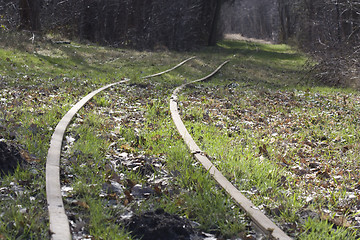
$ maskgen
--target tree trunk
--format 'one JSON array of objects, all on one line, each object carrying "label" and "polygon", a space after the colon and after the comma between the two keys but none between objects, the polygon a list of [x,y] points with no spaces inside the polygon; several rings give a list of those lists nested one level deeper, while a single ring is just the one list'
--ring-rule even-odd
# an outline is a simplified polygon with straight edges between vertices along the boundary
[{"label": "tree trunk", "polygon": [[219,36],[218,25],[220,15],[222,0],[218,0],[216,1],[215,2],[215,11],[213,15],[213,21],[212,19],[210,34],[208,44],[209,46],[213,46],[216,45],[217,41],[219,40]]},{"label": "tree trunk", "polygon": [[40,20],[40,0],[20,0],[19,4],[19,8],[20,22],[19,29],[21,29],[33,31],[40,31],[41,27]]},{"label": "tree trunk", "polygon": [[282,0],[278,3],[279,8],[280,26],[280,32],[281,40],[282,42],[286,42],[290,37],[291,34],[290,29],[290,8],[287,1]]}]

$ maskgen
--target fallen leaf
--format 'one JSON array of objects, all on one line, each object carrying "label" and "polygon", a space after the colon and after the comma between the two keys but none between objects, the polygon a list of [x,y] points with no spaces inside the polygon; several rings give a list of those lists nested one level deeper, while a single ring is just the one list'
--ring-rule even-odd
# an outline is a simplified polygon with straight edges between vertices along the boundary
[{"label": "fallen leaf", "polygon": [[162,191],[160,187],[157,185],[155,185],[154,188],[156,194],[160,195]]},{"label": "fallen leaf", "polygon": [[342,148],[342,152],[344,153],[353,148],[353,146],[351,145],[347,145]]},{"label": "fallen leaf", "polygon": [[30,163],[31,162],[40,162],[40,159],[38,159],[34,156],[30,155],[29,152],[28,152],[24,150],[20,150],[21,157],[26,161]]},{"label": "fallen leaf", "polygon": [[124,144],[123,146],[122,144],[120,148],[124,151],[130,153],[135,152],[135,149],[129,145],[128,144]]},{"label": "fallen leaf", "polygon": [[125,190],[124,192],[125,196],[124,203],[125,206],[129,204],[130,202],[134,200],[134,198],[131,194],[129,190]]},{"label": "fallen leaf", "polygon": [[157,141],[161,139],[161,135],[158,134],[154,136],[150,139],[153,141]]},{"label": "fallen leaf", "polygon": [[75,201],[72,203],[78,206],[82,207],[86,209],[89,209],[90,208],[88,204],[86,202],[82,201]]},{"label": "fallen leaf", "polygon": [[269,157],[269,154],[267,148],[265,144],[261,145],[263,146],[259,146],[259,152],[262,156],[263,155],[267,157]]},{"label": "fallen leaf", "polygon": [[330,220],[331,222],[337,226],[348,227],[352,226],[351,225],[351,223],[345,218],[347,217],[341,216],[337,217],[336,217]]},{"label": "fallen leaf", "polygon": [[291,164],[283,157],[280,157],[280,159],[284,164],[289,165]]},{"label": "fallen leaf", "polygon": [[133,188],[136,184],[133,180],[129,179],[127,179],[127,185],[129,188]]}]

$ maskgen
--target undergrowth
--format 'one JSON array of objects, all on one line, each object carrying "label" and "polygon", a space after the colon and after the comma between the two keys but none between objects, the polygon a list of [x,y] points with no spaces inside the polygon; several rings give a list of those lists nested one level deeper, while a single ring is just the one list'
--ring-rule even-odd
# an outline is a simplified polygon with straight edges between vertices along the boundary
[{"label": "undergrowth", "polygon": [[[357,160],[360,148],[358,131],[359,93],[348,89],[331,88],[313,83],[312,79],[304,79],[302,67],[307,60],[306,56],[285,45],[271,45],[232,41],[222,41],[217,46],[186,53],[170,52],[142,52],[73,43],[66,45],[53,45],[51,41],[27,42],[25,37],[21,45],[1,42],[0,57],[0,138],[13,142],[29,154],[26,167],[18,169],[15,174],[1,177],[1,192],[0,239],[49,239],[45,186],[45,162],[51,136],[58,121],[82,97],[99,87],[126,78],[132,79],[129,84],[116,86],[94,97],[76,116],[67,130],[63,145],[61,178],[65,203],[72,228],[77,238],[130,239],[130,234],[124,227],[124,220],[129,212],[136,214],[159,208],[190,219],[200,231],[209,232],[223,238],[244,237],[249,233],[248,219],[239,208],[214,182],[206,171],[192,159],[171,120],[168,103],[172,90],[180,84],[205,76],[224,60],[232,61],[212,79],[189,87],[179,97],[180,112],[192,136],[226,177],[291,236],[300,239],[353,239],[357,237],[357,207],[359,176]],[[179,69],[153,79],[141,79],[146,75],[162,71],[193,55],[198,57]],[[146,197],[136,196],[136,191],[145,191]]]}]

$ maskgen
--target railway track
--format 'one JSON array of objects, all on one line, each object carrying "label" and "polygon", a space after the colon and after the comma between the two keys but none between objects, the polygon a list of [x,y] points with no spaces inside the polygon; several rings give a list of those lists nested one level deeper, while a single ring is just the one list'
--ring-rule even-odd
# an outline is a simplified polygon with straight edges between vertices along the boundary
[{"label": "railway track", "polygon": [[270,239],[278,239],[285,240],[292,239],[284,232],[264,214],[249,200],[229,181],[223,175],[212,163],[206,155],[201,150],[190,135],[180,117],[177,104],[178,94],[180,90],[191,84],[207,80],[217,73],[229,61],[225,61],[218,68],[208,75],[202,78],[183,84],[175,89],[170,99],[170,109],[173,121],[175,124],[179,133],[182,137],[187,146],[193,155],[195,159],[197,159],[212,176],[217,182],[239,205],[249,216],[257,228],[266,236]]},{"label": "railway track", "polygon": [[[61,193],[60,178],[60,159],[62,143],[65,131],[70,122],[76,113],[92,98],[97,94],[113,86],[128,82],[131,80],[127,79],[115,83],[109,84],[90,93],[83,98],[70,109],[60,121],[56,127],[52,136],[48,152],[46,166],[46,191],[50,225],[51,238],[54,240],[60,240],[71,239],[70,228],[68,218],[66,214]],[[192,57],[185,60],[173,67],[165,71],[155,74],[142,77],[144,78],[148,78],[161,75],[171,71],[179,67],[195,57]]]},{"label": "railway track", "polygon": [[[60,178],[60,159],[62,143],[65,131],[70,122],[76,113],[92,98],[97,94],[111,87],[129,82],[130,78],[125,80],[109,84],[90,93],[83,98],[70,109],[60,121],[56,127],[51,139],[50,146],[47,157],[46,168],[46,189],[50,226],[51,239],[57,240],[72,239],[68,218],[66,214],[61,193]],[[228,181],[203,153],[193,140],[183,123],[178,112],[177,101],[177,96],[180,91],[188,85],[206,80],[210,78],[218,72],[228,61],[226,61],[210,74],[202,78],[183,84],[175,89],[170,99],[170,109],[173,120],[180,134],[193,155],[211,174],[221,187],[223,187],[228,193],[249,216],[260,231],[271,239],[291,239],[267,217],[259,210]],[[185,60],[173,67],[165,71],[142,77],[143,79],[155,77],[169,72],[181,66],[195,57],[192,57]]]}]

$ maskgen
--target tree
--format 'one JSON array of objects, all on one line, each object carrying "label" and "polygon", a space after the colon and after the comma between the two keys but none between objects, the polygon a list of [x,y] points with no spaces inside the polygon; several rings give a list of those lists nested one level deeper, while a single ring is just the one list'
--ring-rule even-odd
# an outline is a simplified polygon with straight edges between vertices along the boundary
[{"label": "tree", "polygon": [[276,6],[277,0],[269,0],[265,1],[259,0],[237,0],[228,2],[222,7],[221,14],[221,21],[225,31],[228,33],[239,33],[246,37],[251,37],[256,38],[267,39],[276,41],[278,30],[278,12]]},{"label": "tree", "polygon": [[180,50],[186,50],[201,45],[213,44],[217,39],[217,18],[222,0],[185,0],[181,1],[171,0],[124,0],[120,1],[110,0],[83,0],[80,10],[80,18],[78,26],[81,38],[100,43],[117,46],[122,45],[143,49],[152,49],[156,48]]},{"label": "tree", "polygon": [[214,6],[212,6],[214,10],[213,16],[211,24],[211,29],[210,31],[208,45],[216,45],[217,42],[221,36],[218,35],[222,35],[221,34],[219,30],[219,23],[221,11],[221,7],[222,5],[226,0],[218,0],[213,2]]},{"label": "tree", "polygon": [[360,4],[358,0],[279,0],[279,5],[282,39],[285,42],[293,39],[304,49],[315,54],[320,61],[313,72],[318,80],[325,83],[335,85],[360,85],[360,28]]},{"label": "tree", "polygon": [[33,31],[40,31],[41,27],[40,20],[40,0],[19,0],[19,10],[20,20],[19,29],[23,29]]}]

